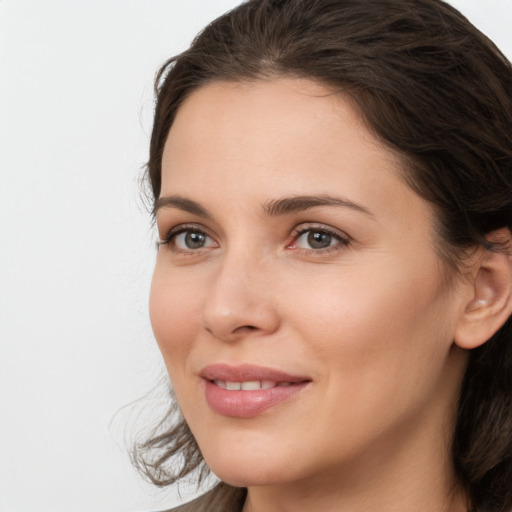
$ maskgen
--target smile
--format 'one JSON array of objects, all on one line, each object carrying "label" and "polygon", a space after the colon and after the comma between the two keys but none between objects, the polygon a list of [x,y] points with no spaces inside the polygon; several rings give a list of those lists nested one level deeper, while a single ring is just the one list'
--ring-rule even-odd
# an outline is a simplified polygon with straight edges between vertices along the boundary
[{"label": "smile", "polygon": [[217,380],[214,380],[213,383],[221,388],[226,389],[232,391],[251,391],[263,389],[270,389],[274,388],[278,386],[283,387],[291,386],[293,384],[290,382],[279,382],[267,380],[246,381],[242,382]]},{"label": "smile", "polygon": [[244,364],[245,365],[232,366],[225,364],[215,364],[205,367],[199,374],[203,381],[205,397],[209,407],[216,413],[225,416],[237,418],[252,418],[277,405],[287,401],[311,385],[312,379],[302,376],[292,375],[277,369]]}]

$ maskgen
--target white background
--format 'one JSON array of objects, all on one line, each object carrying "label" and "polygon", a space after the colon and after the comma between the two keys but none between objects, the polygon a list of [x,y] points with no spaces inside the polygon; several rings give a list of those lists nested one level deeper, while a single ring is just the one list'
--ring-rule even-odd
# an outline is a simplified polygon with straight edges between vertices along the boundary
[{"label": "white background", "polygon": [[[154,239],[148,216],[139,197],[138,177],[146,159],[153,104],[152,79],[156,68],[167,58],[185,48],[197,31],[215,16],[235,5],[237,0],[0,0],[0,512],[137,512],[167,507],[178,502],[175,489],[162,493],[143,482],[131,467],[126,448],[140,424],[157,415],[165,394],[164,371],[153,340],[147,316],[147,298],[154,255]],[[452,2],[512,57],[512,0],[455,0]],[[158,391],[129,406],[154,388]]]}]

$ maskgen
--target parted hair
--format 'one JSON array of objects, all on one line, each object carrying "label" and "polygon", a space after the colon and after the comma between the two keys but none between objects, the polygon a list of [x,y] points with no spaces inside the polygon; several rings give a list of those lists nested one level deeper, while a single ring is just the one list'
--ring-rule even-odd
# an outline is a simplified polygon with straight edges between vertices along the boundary
[{"label": "parted hair", "polygon": [[[193,91],[212,82],[270,80],[281,77],[310,78],[351,99],[365,124],[379,139],[401,156],[403,178],[416,193],[432,204],[436,215],[439,253],[449,272],[457,272],[468,250],[480,246],[492,251],[506,251],[506,247],[487,241],[486,233],[512,225],[512,66],[495,45],[454,8],[440,0],[249,0],[209,24],[183,53],[166,61],[157,74],[155,86],[157,100],[146,175],[155,201],[160,195],[162,155],[167,136],[180,105]],[[460,483],[467,493],[473,512],[510,512],[512,508],[512,322],[511,317],[492,338],[471,352],[461,390],[452,442],[453,463]],[[132,456],[136,464],[152,482],[165,487],[192,473],[204,478],[208,471],[195,440],[172,397],[171,411],[147,441],[136,445]],[[246,491],[221,483],[209,493],[178,511],[240,511]]]}]

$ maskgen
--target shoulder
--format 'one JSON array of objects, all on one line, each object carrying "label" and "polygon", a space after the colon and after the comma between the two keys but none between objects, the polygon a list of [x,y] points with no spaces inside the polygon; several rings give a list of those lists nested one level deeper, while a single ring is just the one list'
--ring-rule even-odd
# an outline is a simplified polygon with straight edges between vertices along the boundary
[{"label": "shoulder", "polygon": [[211,490],[190,502],[184,504],[164,512],[241,512],[246,496],[246,488],[241,488],[233,487],[223,483],[219,483]]}]

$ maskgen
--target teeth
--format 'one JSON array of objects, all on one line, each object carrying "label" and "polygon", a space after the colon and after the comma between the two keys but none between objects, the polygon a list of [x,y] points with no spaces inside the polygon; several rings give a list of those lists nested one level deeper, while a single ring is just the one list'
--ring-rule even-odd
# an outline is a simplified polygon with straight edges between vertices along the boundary
[{"label": "teeth", "polygon": [[261,386],[260,381],[248,381],[246,382],[242,382],[241,385],[241,389],[244,390],[257,390],[261,389]]},{"label": "teeth", "polygon": [[266,380],[258,381],[253,381],[235,382],[231,381],[213,380],[214,384],[224,389],[236,391],[242,390],[247,391],[265,389],[271,389],[275,387],[286,387],[293,385],[289,382],[278,382]]}]

